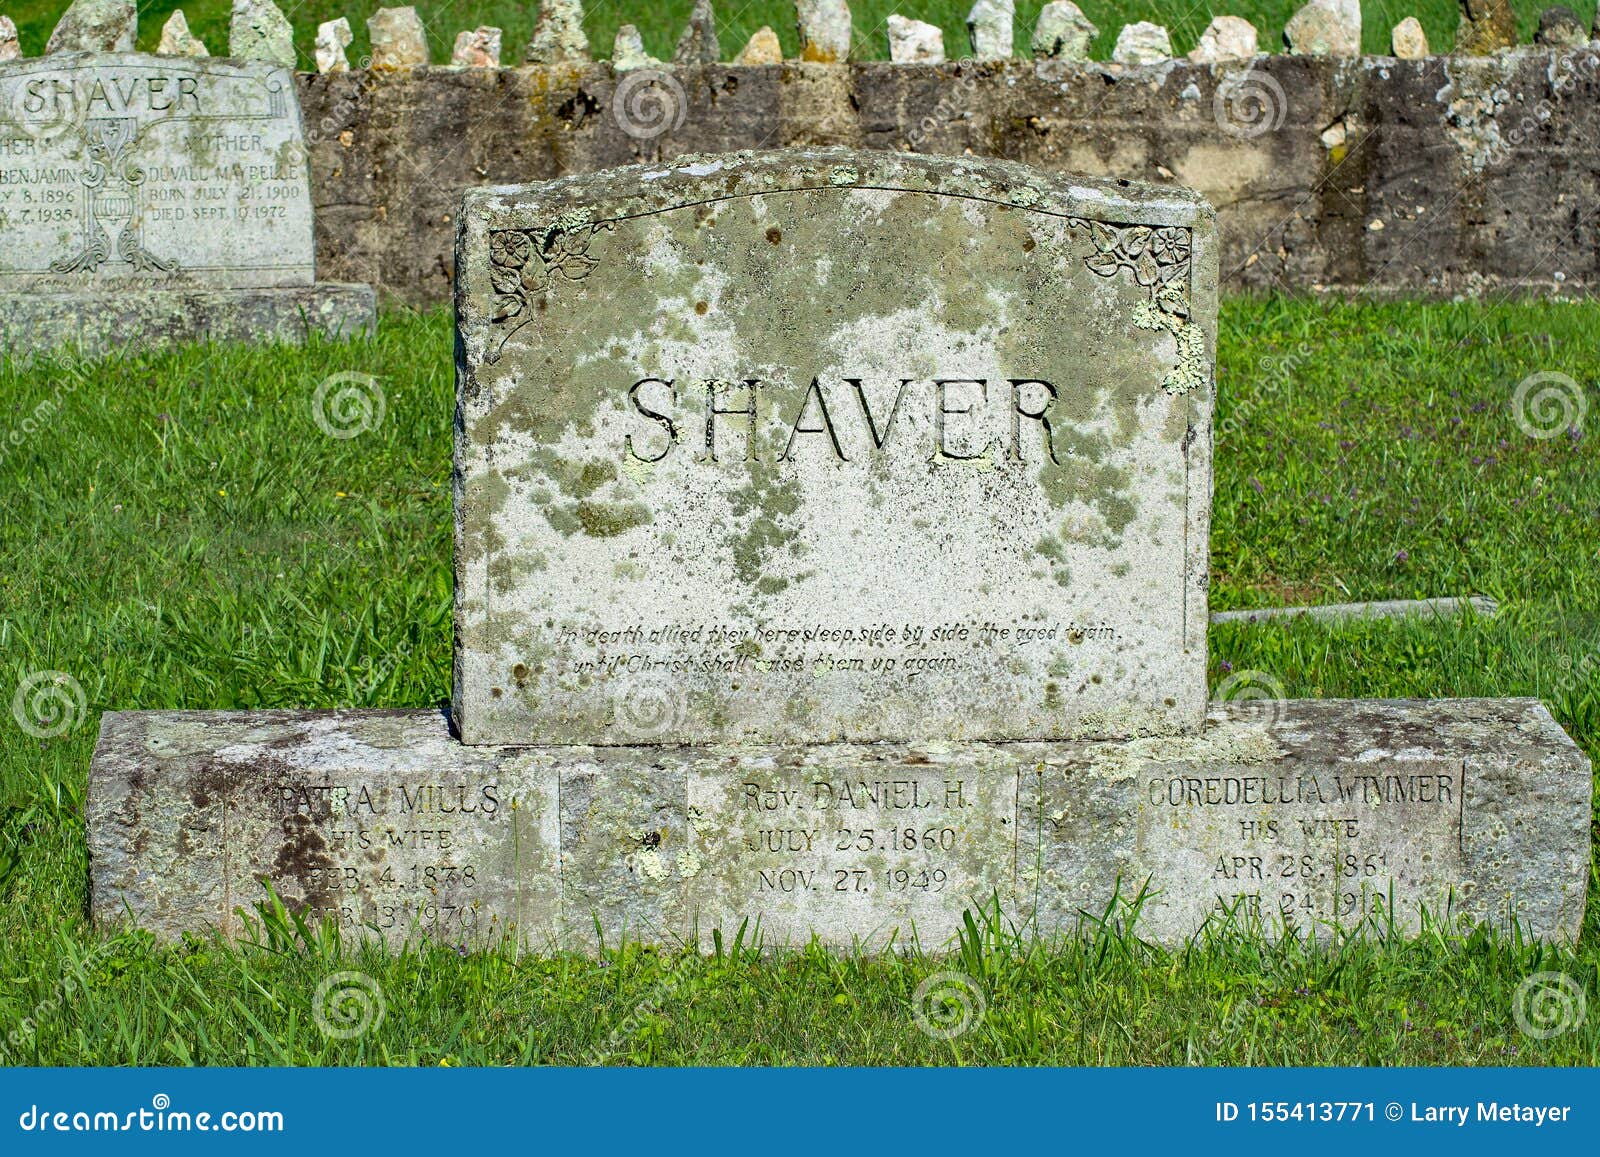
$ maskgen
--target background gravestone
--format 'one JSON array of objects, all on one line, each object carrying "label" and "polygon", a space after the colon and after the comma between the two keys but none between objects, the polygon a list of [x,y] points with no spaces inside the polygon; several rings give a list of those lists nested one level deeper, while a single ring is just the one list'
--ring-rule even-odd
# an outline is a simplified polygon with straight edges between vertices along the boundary
[{"label": "background gravestone", "polygon": [[457,470],[457,718],[466,743],[793,742],[925,738],[1012,739],[1197,731],[1203,718],[1216,261],[1213,215],[1193,193],[1056,177],[1002,163],[823,150],[727,156],[466,194],[457,297],[461,343]]},{"label": "background gravestone", "polygon": [[38,349],[68,341],[90,349],[187,337],[226,339],[296,339],[311,331],[334,335],[366,331],[373,321],[373,296],[369,287],[315,282],[312,207],[300,114],[291,70],[262,63],[127,54],[56,55],[0,65],[0,321],[14,349]]}]

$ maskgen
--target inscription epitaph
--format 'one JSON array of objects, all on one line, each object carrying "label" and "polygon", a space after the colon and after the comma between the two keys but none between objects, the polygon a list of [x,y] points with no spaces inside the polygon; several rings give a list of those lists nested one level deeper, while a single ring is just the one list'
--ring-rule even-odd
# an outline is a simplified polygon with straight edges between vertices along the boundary
[{"label": "inscription epitaph", "polygon": [[459,241],[459,411],[457,457],[457,717],[466,743],[805,742],[889,739],[1018,739],[1196,731],[1203,716],[1216,254],[1212,213],[1191,193],[1054,177],[1005,163],[821,150],[733,155],[466,194]]},{"label": "inscription epitaph", "polygon": [[729,940],[744,921],[764,945],[821,941],[842,946],[948,945],[968,912],[998,903],[1006,920],[1048,936],[1076,929],[1144,891],[1137,935],[1177,944],[1219,918],[1265,934],[1419,928],[1423,912],[1572,941],[1584,921],[1592,789],[1589,762],[1536,700],[1220,703],[1203,735],[1121,741],[693,747],[471,747],[455,741],[439,712],[108,713],[91,770],[88,808],[93,913],[103,923],[132,917],[167,938],[210,925],[235,934],[271,886],[293,908],[354,935],[482,946],[508,936],[531,946],[593,947],[597,923],[607,944],[624,936],[710,947],[713,929]]}]

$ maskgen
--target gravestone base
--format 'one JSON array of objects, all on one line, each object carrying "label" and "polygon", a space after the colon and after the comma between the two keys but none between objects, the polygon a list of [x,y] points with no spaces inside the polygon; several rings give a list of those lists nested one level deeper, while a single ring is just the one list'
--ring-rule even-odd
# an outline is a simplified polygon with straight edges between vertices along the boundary
[{"label": "gravestone base", "polygon": [[713,929],[730,937],[745,919],[762,943],[940,947],[952,941],[965,910],[999,904],[1004,919],[1048,938],[1110,912],[1124,922],[1142,889],[1134,933],[1171,944],[1218,918],[1267,935],[1346,928],[1415,932],[1426,918],[1519,925],[1538,938],[1573,941],[1584,915],[1592,786],[1589,761],[1537,700],[1510,700],[1253,702],[1215,705],[1201,735],[1110,741],[752,746],[490,747],[459,744],[442,712],[407,711],[107,713],[93,761],[88,808],[93,914],[103,925],[131,921],[166,938],[207,928],[238,936],[270,887],[290,908],[393,945],[417,938],[476,948],[511,937],[533,949],[593,949],[596,935],[709,946]]},{"label": "gravestone base", "polygon": [[152,349],[184,341],[304,343],[311,335],[329,339],[345,339],[370,334],[375,324],[375,294],[370,285],[325,282],[303,287],[196,290],[192,291],[123,289],[101,293],[36,293],[0,296],[0,337],[9,353],[27,355],[64,348],[97,357],[122,348]]}]

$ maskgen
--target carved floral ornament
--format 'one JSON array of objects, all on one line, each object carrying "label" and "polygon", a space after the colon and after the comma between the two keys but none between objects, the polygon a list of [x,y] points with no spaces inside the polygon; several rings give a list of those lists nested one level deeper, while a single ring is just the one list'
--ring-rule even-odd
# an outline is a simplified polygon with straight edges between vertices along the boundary
[{"label": "carved floral ornament", "polygon": [[1140,329],[1170,331],[1177,345],[1178,362],[1160,383],[1168,394],[1183,394],[1204,386],[1209,378],[1203,331],[1190,320],[1188,289],[1192,244],[1191,229],[1176,226],[1116,225],[1080,218],[1069,218],[1069,226],[1088,233],[1094,252],[1084,260],[1087,267],[1099,276],[1113,278],[1125,269],[1131,271],[1137,285],[1150,289],[1150,299],[1134,309],[1133,322]]},{"label": "carved floral ornament", "polygon": [[[1084,218],[1068,217],[1068,227],[1088,233],[1093,249],[1084,264],[1099,277],[1113,278],[1127,269],[1137,285],[1150,290],[1149,300],[1136,307],[1132,320],[1139,329],[1170,331],[1178,347],[1178,363],[1163,379],[1161,387],[1170,394],[1182,394],[1203,386],[1208,378],[1204,334],[1190,319],[1188,291],[1193,233],[1186,227],[1111,224]],[[496,297],[493,324],[513,323],[493,346],[486,360],[496,362],[507,341],[530,320],[530,300],[561,280],[576,282],[585,279],[600,261],[588,253],[595,232],[615,227],[612,221],[595,222],[589,208],[564,212],[544,227],[494,230],[489,233],[490,278]]]},{"label": "carved floral ornament", "polygon": [[501,323],[521,319],[502,335],[487,359],[496,362],[506,341],[531,319],[526,315],[532,297],[547,290],[558,278],[574,282],[584,279],[600,262],[587,252],[595,231],[614,228],[613,221],[594,223],[589,209],[564,212],[543,228],[494,230],[489,233],[490,278],[496,297],[492,322]]}]

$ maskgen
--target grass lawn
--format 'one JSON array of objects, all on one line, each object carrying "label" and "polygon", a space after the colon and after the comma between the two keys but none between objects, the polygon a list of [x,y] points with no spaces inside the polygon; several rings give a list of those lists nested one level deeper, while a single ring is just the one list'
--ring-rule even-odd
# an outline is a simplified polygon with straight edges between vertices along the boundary
[{"label": "grass lawn", "polygon": [[[1147,19],[1169,27],[1177,53],[1189,52],[1213,15],[1240,15],[1256,24],[1264,51],[1279,51],[1283,26],[1305,0],[1216,0],[1195,4],[1161,0],[1081,0],[1080,7],[1101,30],[1092,52],[1097,59],[1109,58],[1121,25]],[[505,31],[504,60],[519,62],[539,6],[532,0],[418,0],[414,5],[428,27],[434,61],[447,63],[456,32],[485,23]],[[693,6],[693,0],[590,0],[585,4],[587,32],[596,57],[609,57],[616,29],[625,22],[637,25],[649,53],[668,60]],[[858,58],[887,58],[886,19],[892,12],[938,24],[944,31],[947,56],[960,57],[969,49],[965,21],[972,0],[850,0]],[[1435,52],[1450,48],[1458,20],[1458,0],[1362,0],[1364,50],[1387,55],[1391,28],[1407,15],[1419,18]],[[788,57],[798,53],[793,0],[723,0],[716,7],[723,58],[731,60],[754,31],[766,24],[777,32]],[[312,48],[317,23],[345,15],[356,36],[348,54],[354,64],[368,53],[365,19],[384,4],[379,0],[279,0],[294,25],[303,68],[314,68]],[[182,7],[192,30],[218,55],[226,53],[229,0],[138,0],[141,47],[154,51],[161,25],[173,8]],[[40,53],[67,0],[10,0],[3,8],[18,26],[25,53]],[[1043,0],[1017,0],[1015,25],[1017,53],[1025,55]],[[1547,0],[1511,0],[1525,42],[1529,42]],[[1594,17],[1595,0],[1578,0],[1570,5],[1586,23]]]},{"label": "grass lawn", "polygon": [[[280,921],[263,924],[256,946],[202,940],[163,950],[136,934],[104,938],[87,928],[83,796],[100,711],[108,708],[427,707],[447,699],[450,675],[450,452],[453,393],[449,314],[387,314],[373,341],[300,350],[195,347],[92,365],[0,366],[0,702],[34,671],[65,671],[83,686],[88,708],[65,736],[38,740],[0,711],[0,1061],[55,1064],[282,1063],[1107,1063],[1597,1063],[1600,1021],[1542,1042],[1515,1030],[1511,995],[1525,975],[1564,970],[1600,1000],[1600,924],[1592,915],[1576,953],[1462,933],[1399,943],[1269,947],[1226,938],[1170,953],[1118,934],[1041,947],[976,924],[951,959],[935,952],[885,960],[803,950],[759,957],[744,949],[703,961],[625,947],[600,960],[427,951],[390,959],[339,948]],[[1214,629],[1211,677],[1256,668],[1301,696],[1539,695],[1592,758],[1600,755],[1600,344],[1600,304],[1343,304],[1281,299],[1232,299],[1222,313],[1212,605],[1490,593],[1504,606],[1495,620],[1328,626],[1301,621]],[[312,994],[323,977],[346,968],[370,973],[385,994],[386,1019],[358,1040],[328,1039],[311,1021]],[[1584,385],[1588,410],[1581,433],[1534,439],[1520,430],[1510,401],[1518,383],[1535,371],[1561,371]],[[325,376],[344,369],[377,375],[388,407],[379,427],[348,441],[324,436],[313,419],[311,396]],[[949,967],[976,977],[988,1004],[982,1023],[949,1042],[917,1031],[909,1001],[923,978]]]}]

